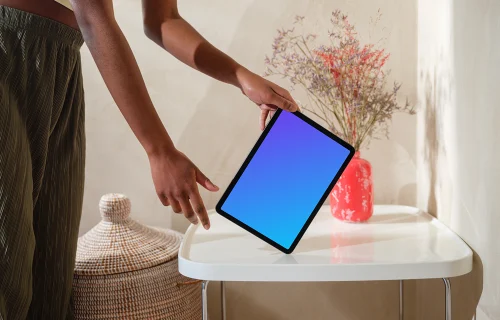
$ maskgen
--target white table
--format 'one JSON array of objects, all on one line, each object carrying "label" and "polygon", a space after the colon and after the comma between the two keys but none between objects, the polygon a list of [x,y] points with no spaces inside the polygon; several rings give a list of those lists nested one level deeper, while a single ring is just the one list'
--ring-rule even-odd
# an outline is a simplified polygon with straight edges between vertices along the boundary
[{"label": "white table", "polygon": [[459,237],[435,218],[415,208],[402,206],[386,205],[375,206],[374,215],[367,223],[348,223],[339,221],[332,217],[328,206],[324,206],[319,212],[293,253],[287,256],[214,212],[210,213],[211,229],[207,231],[197,225],[191,225],[186,233],[179,252],[179,270],[181,274],[191,278],[203,280],[202,292],[203,302],[203,319],[207,320],[207,286],[210,281],[220,281],[222,288],[222,302],[223,316],[225,320],[225,300],[224,281],[318,282],[328,281],[400,280],[400,319],[403,319],[403,279],[423,279],[442,278],[445,284],[446,306],[446,320],[451,320],[451,294],[449,278],[469,273],[472,269],[472,251]]}]

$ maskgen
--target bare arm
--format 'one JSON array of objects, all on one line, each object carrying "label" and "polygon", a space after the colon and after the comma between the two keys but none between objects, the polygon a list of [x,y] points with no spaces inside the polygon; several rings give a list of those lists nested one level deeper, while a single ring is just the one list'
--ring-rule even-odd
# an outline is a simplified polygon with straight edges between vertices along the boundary
[{"label": "bare arm", "polygon": [[[218,190],[189,160],[186,156],[176,150],[154,107],[137,64],[130,47],[115,19],[111,0],[72,0],[72,4],[79,25],[86,43],[112,96],[129,125],[149,156],[153,177],[158,195],[165,205],[171,205],[175,212],[183,211],[187,218],[194,223],[198,221],[194,212],[198,214],[204,225],[208,228],[208,217],[198,192],[196,181],[211,191]],[[195,210],[191,207],[190,200]]]},{"label": "bare arm", "polygon": [[158,116],[148,93],[143,79],[130,47],[115,19],[111,0],[73,0],[72,4],[86,43],[103,78],[114,100],[146,152],[151,153],[161,150],[168,150],[173,149],[173,144]]},{"label": "bare arm", "polygon": [[[153,41],[162,47],[182,62],[220,81],[236,86],[251,100],[263,110],[264,120],[269,112],[278,107],[292,112],[298,110],[298,107],[288,91],[269,81],[253,73],[213,46],[205,39],[186,21],[180,15],[177,6],[177,0],[142,0],[144,25],[145,34]],[[261,120],[261,128],[263,124]]]},{"label": "bare arm", "polygon": [[204,73],[216,79],[240,87],[237,77],[237,73],[243,71],[244,68],[231,58],[216,48],[207,41],[187,22],[180,15],[177,8],[177,0],[142,0],[143,6],[144,32],[149,38],[184,63],[195,69]]}]

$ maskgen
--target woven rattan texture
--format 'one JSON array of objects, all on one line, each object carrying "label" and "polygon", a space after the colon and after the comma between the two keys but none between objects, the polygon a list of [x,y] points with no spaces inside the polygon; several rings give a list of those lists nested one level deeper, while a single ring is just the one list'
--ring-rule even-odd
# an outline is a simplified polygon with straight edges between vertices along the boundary
[{"label": "woven rattan texture", "polygon": [[131,207],[129,198],[118,194],[110,194],[102,197],[100,204],[102,221],[79,239],[73,287],[73,297],[75,316],[76,320],[105,319],[136,319],[201,320],[201,283],[185,277],[179,273],[177,255],[182,238],[181,234],[174,231],[151,228],[140,224],[129,217]]}]

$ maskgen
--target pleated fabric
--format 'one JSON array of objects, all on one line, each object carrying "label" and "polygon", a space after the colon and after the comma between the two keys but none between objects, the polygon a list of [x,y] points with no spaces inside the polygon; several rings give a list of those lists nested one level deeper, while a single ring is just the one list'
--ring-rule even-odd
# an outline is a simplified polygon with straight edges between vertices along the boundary
[{"label": "pleated fabric", "polygon": [[84,41],[80,32],[55,21],[8,7],[0,6],[0,319],[6,320],[23,319],[47,319],[54,320],[71,318],[70,301],[79,225],[83,200],[85,149],[84,118],[84,97],[79,50]]}]

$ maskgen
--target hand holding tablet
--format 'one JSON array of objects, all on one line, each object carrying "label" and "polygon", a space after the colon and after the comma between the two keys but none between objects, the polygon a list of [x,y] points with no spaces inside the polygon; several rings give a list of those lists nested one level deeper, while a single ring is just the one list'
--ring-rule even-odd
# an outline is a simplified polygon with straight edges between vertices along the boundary
[{"label": "hand holding tablet", "polygon": [[216,212],[285,253],[291,253],[298,243],[309,225],[354,154],[354,148],[313,121],[299,112],[291,113],[279,109],[271,120],[216,206]]}]

